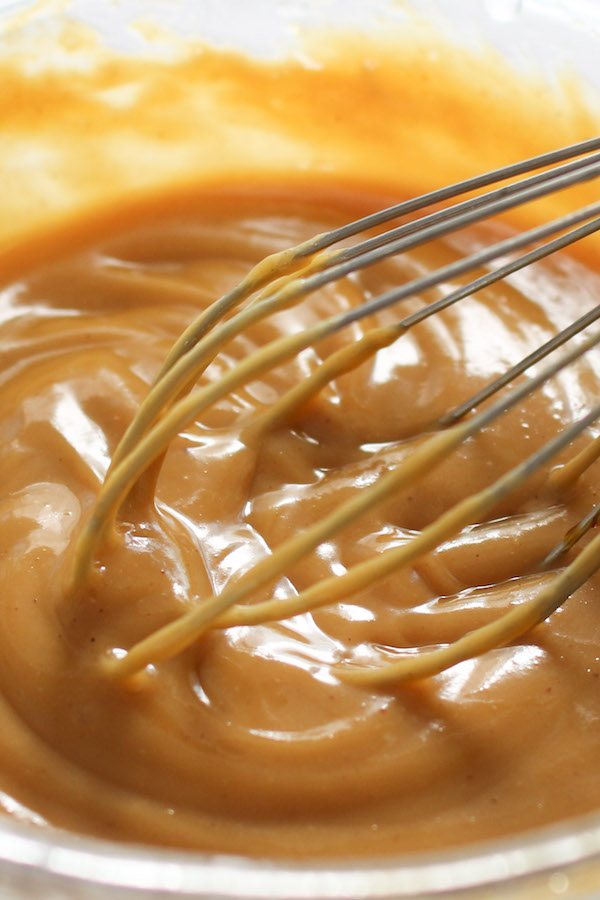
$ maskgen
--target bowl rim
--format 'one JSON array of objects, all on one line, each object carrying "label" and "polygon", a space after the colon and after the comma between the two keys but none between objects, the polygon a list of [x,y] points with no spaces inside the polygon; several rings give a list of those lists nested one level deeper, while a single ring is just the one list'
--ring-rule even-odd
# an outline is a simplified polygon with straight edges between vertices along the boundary
[{"label": "bowl rim", "polygon": [[46,831],[24,822],[8,819],[0,824],[0,883],[25,881],[28,877],[43,878],[70,889],[103,888],[114,898],[118,888],[123,896],[153,897],[173,895],[252,900],[263,898],[361,900],[383,900],[389,898],[452,896],[474,888],[505,888],[531,876],[542,876],[546,883],[553,872],[573,869],[577,864],[596,863],[595,872],[600,868],[600,813],[596,813],[504,838],[446,850],[438,853],[430,852],[372,858],[364,861],[307,859],[301,861],[271,860],[120,843],[70,833],[50,827]]}]

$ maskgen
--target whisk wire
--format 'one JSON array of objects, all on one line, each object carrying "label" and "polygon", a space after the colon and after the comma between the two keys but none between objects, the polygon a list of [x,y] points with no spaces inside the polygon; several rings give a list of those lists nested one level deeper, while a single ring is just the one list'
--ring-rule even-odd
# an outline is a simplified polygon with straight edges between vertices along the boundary
[{"label": "whisk wire", "polygon": [[[600,164],[600,154],[594,154],[588,157],[527,178],[433,212],[377,235],[368,238],[355,245],[340,250],[338,257],[340,263],[355,261],[355,269],[359,260],[365,259],[362,265],[371,265],[371,252],[387,249],[387,253],[398,253],[427,242],[501,212],[543,197],[598,176],[596,166]],[[406,245],[402,242],[412,236],[415,243],[409,241]],[[373,262],[380,258],[378,254],[373,257]]]},{"label": "whisk wire", "polygon": [[[550,167],[573,157],[581,156],[600,150],[600,138],[593,138],[526,159],[432,191],[368,215],[303,243],[296,248],[295,253],[299,258],[328,248],[359,233],[375,228],[392,220],[465,194],[488,186],[502,180],[507,180],[544,167]],[[586,166],[587,160],[579,160],[580,165]],[[551,178],[553,170],[551,168],[547,174]]]}]

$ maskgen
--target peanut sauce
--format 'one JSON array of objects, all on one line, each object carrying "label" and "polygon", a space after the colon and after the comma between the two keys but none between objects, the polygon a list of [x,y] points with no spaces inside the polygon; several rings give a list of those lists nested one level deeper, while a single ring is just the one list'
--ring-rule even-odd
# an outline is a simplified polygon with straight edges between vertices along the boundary
[{"label": "peanut sauce", "polygon": [[[538,562],[598,498],[598,476],[592,467],[570,493],[555,495],[541,472],[477,524],[409,568],[333,605],[280,622],[211,631],[184,653],[150,667],[138,688],[106,678],[101,663],[108,653],[131,645],[233,580],[276,547],[393,467],[421,440],[433,421],[596,303],[600,292],[593,242],[517,274],[423,323],[350,374],[342,376],[257,443],[248,438],[248,424],[330,353],[361,336],[368,327],[398,321],[393,308],[341,332],[219,402],[171,443],[155,487],[143,479],[121,508],[116,527],[102,544],[82,597],[66,597],[62,575],[75,537],[92,506],[116,445],[173,342],[197,313],[237,283],[263,257],[364,213],[441,183],[587,134],[591,116],[575,95],[557,126],[555,100],[539,85],[509,104],[499,89],[498,66],[440,49],[446,78],[432,79],[431,65],[408,51],[402,62],[384,46],[361,52],[349,42],[312,69],[299,62],[255,63],[227,53],[207,52],[169,65],[110,57],[76,80],[62,72],[23,74],[13,62],[2,63],[3,172],[15,166],[17,148],[46,147],[9,181],[1,230],[0,372],[0,796],[6,811],[32,822],[112,839],[272,857],[371,855],[437,848],[521,831],[600,807],[597,577],[526,638],[416,684],[376,690],[341,683],[333,667],[343,660],[374,666],[408,648],[439,646],[502,614],[548,581]],[[406,540],[459,499],[484,486],[583,413],[598,397],[599,354],[589,354],[421,480],[327,542],[259,595],[285,597]],[[214,381],[256,348],[497,239],[561,203],[549,201],[504,224],[482,226],[349,277],[231,341],[201,379]],[[404,303],[402,313],[419,308],[429,296]]]}]

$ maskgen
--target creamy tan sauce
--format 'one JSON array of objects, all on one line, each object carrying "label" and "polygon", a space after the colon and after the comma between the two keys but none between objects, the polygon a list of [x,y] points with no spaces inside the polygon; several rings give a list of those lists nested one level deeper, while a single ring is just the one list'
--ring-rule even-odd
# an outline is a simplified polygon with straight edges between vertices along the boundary
[{"label": "creamy tan sauce", "polygon": [[[324,391],[257,445],[247,441],[246,425],[336,348],[360,336],[367,326],[397,321],[398,309],[346,330],[222,401],[172,443],[153,499],[144,483],[120,512],[116,534],[103,543],[83,598],[64,597],[63,576],[73,541],[94,501],[114,449],[169,348],[191,319],[266,255],[414,191],[525,153],[533,133],[558,139],[558,122],[538,104],[510,110],[459,72],[432,86],[411,59],[410,80],[382,54],[381,71],[358,72],[334,61],[320,73],[297,67],[265,68],[210,54],[178,70],[124,64],[81,79],[27,79],[3,69],[7,122],[24,144],[30,127],[64,140],[66,171],[81,188],[70,219],[58,204],[35,204],[44,192],[33,178],[30,203],[13,180],[3,230],[0,403],[0,789],[6,810],[35,821],[109,838],[266,856],[374,855],[448,846],[525,829],[600,807],[597,581],[592,581],[547,622],[517,643],[416,685],[375,691],[338,682],[331,666],[345,660],[376,666],[402,650],[450,642],[531,595],[548,577],[533,574],[545,554],[596,500],[598,475],[586,472],[573,494],[555,497],[540,475],[493,511],[490,521],[457,536],[414,566],[338,603],[284,622],[211,632],[180,656],[156,665],[139,691],[107,679],[100,664],[108,652],[131,645],[236,578],[290,536],[314,522],[405,456],[431,422],[598,300],[600,277],[582,262],[564,256],[532,268],[430,320]],[[518,461],[583,412],[598,397],[598,356],[568,370],[413,488],[389,500],[283,575],[273,589],[282,598],[400,543],[451,505]],[[289,143],[273,147],[248,144],[249,157],[240,158],[245,121],[216,138],[192,193],[174,189],[140,203],[126,191],[145,155],[129,156],[93,142],[124,127],[121,113],[100,114],[98,87],[137,79],[147,87],[147,104],[136,111],[137,138],[155,142],[175,119],[161,111],[160,98],[177,98],[181,84],[218,83],[231,78],[231,93],[217,96],[230,110],[248,102],[263,126],[280,128]],[[327,288],[296,311],[283,313],[232,342],[204,377],[214,380],[266,340],[347,308],[506,231],[478,230]],[[192,169],[194,116],[181,105],[178,124],[188,177]],[[564,140],[580,133],[588,120],[571,103],[571,120],[560,119]],[[153,143],[154,176],[162,183],[167,162]],[[489,114],[492,132],[467,127],[481,121],[482,108]],[[48,103],[56,117],[39,118]],[[102,184],[107,201],[98,213]]]},{"label": "creamy tan sauce", "polygon": [[[158,484],[156,505],[138,491],[122,511],[117,536],[102,546],[89,588],[77,604],[61,595],[61,567],[120,436],[172,341],[199,309],[233,285],[258,259],[362,210],[364,197],[306,199],[282,191],[276,201],[229,197],[189,216],[165,220],[147,212],[136,228],[34,272],[2,293],[3,310],[1,572],[2,790],[51,823],[108,837],[259,854],[355,854],[420,849],[509,832],[598,806],[598,663],[593,584],[523,641],[413,687],[375,692],[339,683],[329,667],[344,658],[375,664],[402,647],[439,645],[497,616],[544,581],[531,572],[597,490],[590,475],[566,509],[530,485],[493,513],[496,520],[457,537],[417,565],[338,604],[276,624],[212,632],[180,657],[158,664],[140,692],[106,680],[98,663],[106,652],[130,645],[185,610],[188,597],[202,597],[237,577],[289,535],[305,527],[399,460],[434,417],[484,383],[574,315],[594,304],[600,280],[571,259],[556,259],[430,320],[336,383],[256,447],[243,444],[243,426],[336,347],[363,333],[359,325],[224,400],[172,444]],[[282,598],[392,546],[540,444],[595,397],[598,382],[586,362],[554,383],[412,489],[390,500],[286,573],[274,588]],[[234,340],[204,377],[213,379],[270,338],[357,302],[484,239],[480,232],[351,278]],[[399,313],[388,310],[377,321],[391,322]]]}]

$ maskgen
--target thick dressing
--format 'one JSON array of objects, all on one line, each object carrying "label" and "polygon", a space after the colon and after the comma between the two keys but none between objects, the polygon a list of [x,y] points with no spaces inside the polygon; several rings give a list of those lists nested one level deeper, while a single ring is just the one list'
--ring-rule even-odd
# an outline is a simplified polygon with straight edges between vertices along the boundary
[{"label": "thick dressing", "polygon": [[[233,394],[173,442],[158,481],[155,506],[144,481],[123,509],[116,534],[101,546],[97,567],[81,599],[63,597],[61,571],[120,436],[170,345],[197,311],[230,288],[260,258],[362,211],[368,199],[355,195],[307,199],[283,192],[268,203],[248,196],[213,201],[195,216],[166,219],[147,210],[136,228],[35,272],[3,293],[2,458],[1,573],[2,790],[50,823],[108,837],[255,854],[292,855],[373,853],[434,847],[525,828],[600,805],[595,766],[600,742],[593,584],[526,639],[417,685],[376,692],[339,683],[330,666],[348,659],[371,665],[394,656],[395,648],[437,645],[496,617],[548,579],[531,573],[597,491],[591,475],[565,506],[533,482],[494,512],[494,521],[460,535],[414,566],[344,601],[284,622],[212,632],[181,656],[158,664],[138,691],[107,679],[100,664],[105,653],[132,644],[245,571],[289,535],[307,526],[403,458],[431,421],[595,302],[600,279],[570,259],[555,259],[430,320],[330,387],[257,445],[245,439],[248,423],[288,387],[311,372],[321,357],[376,323],[360,324]],[[566,373],[415,486],[398,495],[287,572],[273,589],[282,598],[404,540],[443,510],[525,456],[584,408],[598,391],[589,361]],[[455,257],[490,234],[479,232],[352,277],[232,341],[204,377],[215,379],[267,339],[349,306],[406,278],[407,274]],[[399,314],[388,310],[378,322],[392,322]]]},{"label": "thick dressing", "polygon": [[[102,662],[179,616],[399,463],[420,441],[435,420],[599,301],[600,277],[587,262],[562,255],[522,272],[421,324],[350,374],[341,377],[257,442],[250,424],[289,387],[305,379],[324,357],[378,324],[389,324],[436,296],[420,297],[352,326],[220,401],[171,443],[155,487],[152,473],[143,478],[124,504],[80,597],[63,590],[75,537],[89,513],[116,446],[173,342],[200,310],[231,288],[264,256],[456,174],[450,144],[437,166],[414,164],[420,149],[393,128],[382,137],[372,126],[402,97],[420,147],[454,130],[455,149],[467,144],[452,115],[460,105],[462,125],[479,122],[483,106],[492,111],[504,159],[519,157],[541,121],[537,109],[528,128],[507,129],[501,105],[449,78],[415,110],[427,79],[413,68],[410,82],[382,55],[381,70],[365,74],[334,64],[320,72],[285,66],[262,67],[209,53],[196,64],[159,72],[164,98],[176,86],[232,80],[225,104],[254,103],[256,116],[272,117],[291,142],[269,175],[269,155],[243,160],[239,133],[231,134],[221,179],[206,160],[192,192],[182,200],[181,186],[140,199],[127,194],[127,163],[110,180],[100,148],[89,173],[107,186],[107,203],[99,212],[96,181],[70,219],[56,206],[53,228],[26,199],[1,265],[0,314],[0,799],[7,812],[27,820],[113,839],[272,857],[367,856],[443,847],[520,831],[600,807],[600,654],[597,577],[526,638],[416,684],[376,690],[341,682],[334,667],[344,661],[373,667],[413,648],[440,646],[497,617],[549,581],[536,569],[550,548],[597,502],[598,474],[592,467],[569,493],[552,492],[542,472],[493,510],[489,520],[462,532],[414,565],[332,605],[279,622],[211,631],[177,657],[153,665],[136,686],[108,679]],[[490,483],[598,401],[600,355],[596,352],[564,372],[422,479],[328,541],[255,598],[286,597],[403,542],[458,500]],[[505,225],[485,226],[347,278],[232,340],[202,378],[213,381],[268,340],[350,307],[507,233]],[[58,130],[76,121],[109,131],[123,125],[60,115],[85,106],[69,80],[59,81]],[[3,72],[7,97],[28,97],[18,114],[39,113],[42,84]],[[109,68],[108,83],[144,78],[142,65]],[[151,103],[137,111],[140,134],[161,116]],[[471,172],[492,163],[481,147],[469,142]],[[192,147],[193,118],[181,117],[181,145]],[[321,85],[318,122],[302,116],[315,106],[315,85]],[[364,176],[374,151],[383,155],[377,175]],[[566,460],[596,433],[591,430],[560,456]],[[366,121],[344,120],[351,99]],[[328,175],[327,154],[344,161]],[[76,178],[87,185],[85,152]],[[163,161],[156,162],[157,184],[164,182]],[[546,131],[559,141],[551,116]]]}]

